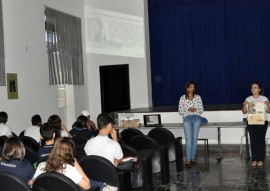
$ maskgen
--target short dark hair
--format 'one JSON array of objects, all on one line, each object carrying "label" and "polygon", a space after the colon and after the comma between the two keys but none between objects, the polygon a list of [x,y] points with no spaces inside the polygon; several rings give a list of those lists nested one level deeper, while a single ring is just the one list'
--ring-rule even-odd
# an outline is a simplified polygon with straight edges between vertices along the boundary
[{"label": "short dark hair", "polygon": [[4,159],[9,161],[14,160],[23,160],[25,156],[25,150],[24,145],[21,140],[17,137],[9,137],[5,142],[3,149],[3,157]]},{"label": "short dark hair", "polygon": [[98,128],[99,130],[104,128],[110,123],[114,124],[113,123],[114,121],[112,116],[110,114],[106,113],[102,113],[98,115],[97,122]]},{"label": "short dark hair", "polygon": [[35,115],[31,118],[32,125],[35,126],[41,126],[42,124],[42,120],[40,116],[40,115],[37,114]]},{"label": "short dark hair", "polygon": [[40,130],[40,134],[43,139],[43,141],[48,141],[53,139],[53,135],[55,132],[55,128],[57,128],[52,125],[47,124],[49,123],[45,123],[41,126]]},{"label": "short dark hair", "polygon": [[0,123],[4,123],[5,124],[7,122],[8,118],[8,116],[6,112],[2,111],[0,113]]},{"label": "short dark hair", "polygon": [[77,121],[76,125],[78,125],[75,127],[82,128],[88,127],[87,126],[87,121],[88,121],[86,116],[82,115],[80,115],[77,119],[76,123]]},{"label": "short dark hair", "polygon": [[264,91],[261,84],[258,82],[254,82],[250,85],[252,86],[253,85],[258,85],[258,88],[261,89],[259,93],[259,95],[263,95],[264,93]]}]

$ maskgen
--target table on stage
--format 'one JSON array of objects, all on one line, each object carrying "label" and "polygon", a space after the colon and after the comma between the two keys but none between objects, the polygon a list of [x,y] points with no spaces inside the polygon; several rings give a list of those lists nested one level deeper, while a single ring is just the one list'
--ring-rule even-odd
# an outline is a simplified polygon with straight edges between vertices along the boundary
[{"label": "table on stage", "polygon": [[[221,128],[243,128],[245,129],[246,147],[246,160],[249,161],[250,159],[249,146],[248,139],[248,135],[246,125],[247,127],[246,122],[211,122],[204,124],[201,126],[201,130],[203,128],[217,128],[217,137],[219,149],[219,153],[216,159],[218,160],[216,161],[221,161],[223,157],[222,151],[221,136]],[[172,130],[183,129],[183,123],[165,123],[167,124],[162,124],[162,127],[160,128],[165,128],[169,130]],[[156,127],[151,127],[139,126],[141,127],[137,128],[143,132],[145,130],[150,130]],[[125,129],[126,128],[117,127],[115,128],[121,130]]]}]

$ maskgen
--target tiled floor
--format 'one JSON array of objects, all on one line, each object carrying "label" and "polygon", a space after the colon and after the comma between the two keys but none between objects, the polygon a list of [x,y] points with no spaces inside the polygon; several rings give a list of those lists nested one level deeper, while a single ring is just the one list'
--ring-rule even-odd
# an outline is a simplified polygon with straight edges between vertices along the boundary
[{"label": "tiled floor", "polygon": [[264,167],[260,168],[259,167],[253,168],[250,163],[245,161],[245,158],[239,155],[239,146],[227,146],[224,150],[224,157],[221,162],[217,162],[216,158],[216,154],[215,150],[211,152],[209,157],[205,157],[202,153],[199,152],[198,161],[197,165],[189,169],[185,169],[181,173],[176,173],[175,166],[175,162],[170,163],[170,170],[171,180],[169,184],[165,185],[161,185],[160,178],[159,174],[154,175],[154,190],[159,191],[176,191],[180,190],[189,191],[201,191],[199,190],[208,191],[241,191],[270,190],[270,169],[269,158],[266,158],[266,163]]}]

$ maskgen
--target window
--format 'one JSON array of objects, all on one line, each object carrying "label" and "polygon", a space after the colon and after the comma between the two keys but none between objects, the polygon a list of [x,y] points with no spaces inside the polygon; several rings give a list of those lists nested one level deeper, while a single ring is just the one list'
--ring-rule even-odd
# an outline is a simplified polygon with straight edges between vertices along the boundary
[{"label": "window", "polygon": [[46,41],[48,57],[49,65],[49,77],[51,85],[67,84],[76,85],[83,85],[84,83],[83,67],[82,48],[81,25],[81,19],[46,7],[45,10],[45,19]]}]

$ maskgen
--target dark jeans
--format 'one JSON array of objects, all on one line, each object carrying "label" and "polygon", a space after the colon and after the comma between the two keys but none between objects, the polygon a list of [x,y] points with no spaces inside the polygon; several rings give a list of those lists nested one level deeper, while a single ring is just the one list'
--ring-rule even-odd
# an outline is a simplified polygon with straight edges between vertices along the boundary
[{"label": "dark jeans", "polygon": [[251,150],[252,160],[253,161],[264,161],[266,148],[265,139],[266,134],[268,126],[268,120],[267,122],[266,120],[264,125],[249,125],[247,126],[250,137]]}]

